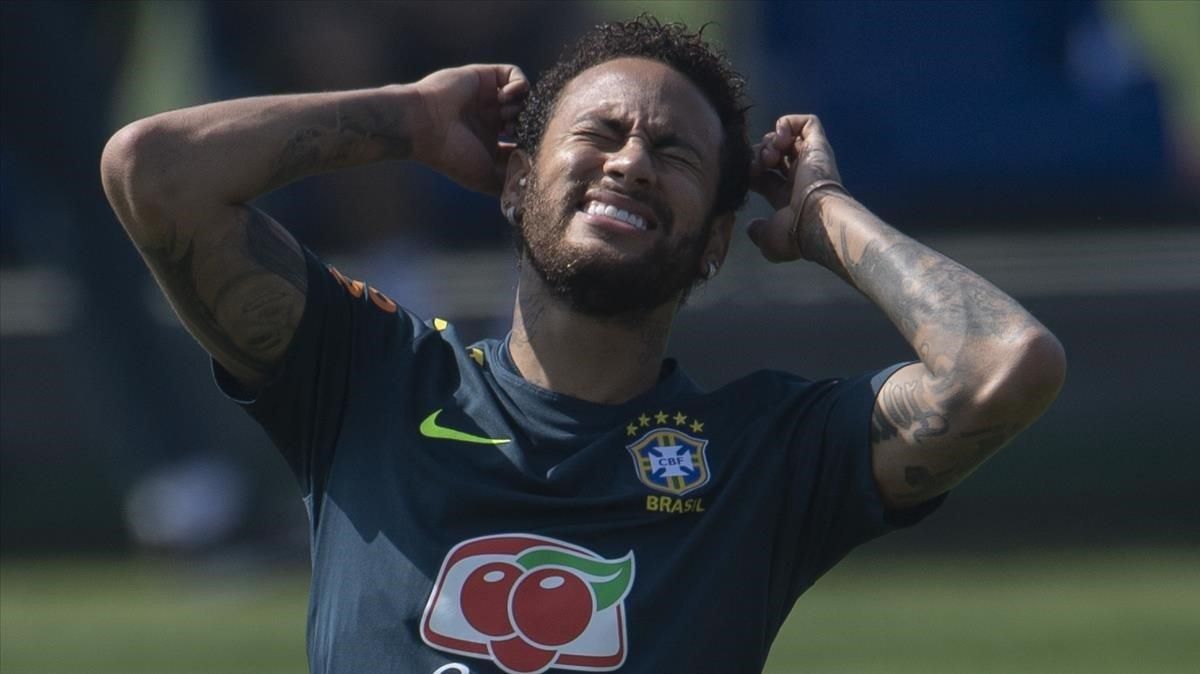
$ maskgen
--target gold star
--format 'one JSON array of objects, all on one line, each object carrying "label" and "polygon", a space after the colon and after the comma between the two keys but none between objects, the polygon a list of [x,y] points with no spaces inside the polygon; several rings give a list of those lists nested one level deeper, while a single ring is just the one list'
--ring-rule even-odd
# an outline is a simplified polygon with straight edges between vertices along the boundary
[{"label": "gold star", "polygon": [[643,414],[637,419],[642,427],[645,427],[649,425],[650,419],[647,415]]},{"label": "gold star", "polygon": [[703,431],[704,424],[698,420],[691,422],[690,427],[692,431],[698,433]]},{"label": "gold star", "polygon": [[669,417],[665,412],[659,411],[655,416],[656,423],[661,424],[666,423]]},{"label": "gold star", "polygon": [[675,424],[681,426],[685,424],[687,420],[687,416],[681,412],[677,412],[677,413],[674,417]]},{"label": "gold star", "polygon": [[631,423],[626,427],[627,435],[630,436],[634,436],[637,430],[637,426]]}]

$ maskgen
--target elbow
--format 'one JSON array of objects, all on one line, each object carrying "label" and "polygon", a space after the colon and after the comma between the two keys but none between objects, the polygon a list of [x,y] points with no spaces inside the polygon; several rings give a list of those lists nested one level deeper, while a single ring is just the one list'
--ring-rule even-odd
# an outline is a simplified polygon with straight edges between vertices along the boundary
[{"label": "elbow", "polygon": [[987,385],[979,389],[976,403],[980,408],[989,409],[1023,426],[1033,422],[1053,403],[1065,383],[1067,367],[1066,354],[1061,342],[1049,331],[1041,325],[1026,334],[1009,350]]},{"label": "elbow", "polygon": [[1056,399],[1066,380],[1067,364],[1065,350],[1056,336],[1044,328],[1040,328],[1022,344],[1018,367],[1021,374],[1022,385],[1028,396],[1045,401],[1045,408]]},{"label": "elbow", "polygon": [[162,180],[163,172],[157,167],[160,163],[157,158],[162,156],[163,133],[148,120],[142,120],[125,126],[110,138],[101,154],[100,167],[101,181],[106,196],[116,215],[135,242],[142,242],[153,233],[146,230],[149,223],[159,220],[154,215],[159,198],[163,192]]},{"label": "elbow", "polygon": [[155,145],[159,142],[160,135],[146,119],[125,126],[110,138],[102,152],[100,166],[102,184],[111,203],[126,199],[146,189],[148,181],[153,178],[154,171],[149,169],[150,160],[156,153]]}]

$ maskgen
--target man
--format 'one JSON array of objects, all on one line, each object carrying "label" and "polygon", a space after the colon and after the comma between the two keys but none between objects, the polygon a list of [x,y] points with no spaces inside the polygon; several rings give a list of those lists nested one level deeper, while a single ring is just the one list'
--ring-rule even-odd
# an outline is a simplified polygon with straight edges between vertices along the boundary
[{"label": "man", "polygon": [[[758,672],[794,600],[854,545],[927,515],[944,493],[1046,409],[1062,384],[1065,360],[1057,340],[1019,305],[975,274],[882,223],[844,190],[818,119],[787,114],[751,149],[745,137],[741,81],[695,34],[646,19],[597,27],[532,90],[516,66],[478,65],[439,71],[415,83],[370,90],[235,100],[171,112],[134,123],[114,136],[102,158],[103,181],[114,208],[184,323],[210,353],[221,387],[264,425],[300,480],[311,519],[313,574],[308,638],[310,666],[315,672]],[[472,189],[497,194],[518,238],[520,272],[511,333],[505,338],[465,346],[444,320],[424,324],[377,291],[321,263],[267,215],[245,204],[256,195],[317,171],[397,158],[421,161]],[[920,360],[845,380],[814,382],[779,372],[759,372],[712,392],[700,391],[664,353],[671,321],[690,287],[719,273],[749,184],[778,209],[770,219],[750,223],[750,237],[769,261],[811,260],[830,268],[879,306],[908,339]],[[516,146],[498,141],[515,124]]]}]

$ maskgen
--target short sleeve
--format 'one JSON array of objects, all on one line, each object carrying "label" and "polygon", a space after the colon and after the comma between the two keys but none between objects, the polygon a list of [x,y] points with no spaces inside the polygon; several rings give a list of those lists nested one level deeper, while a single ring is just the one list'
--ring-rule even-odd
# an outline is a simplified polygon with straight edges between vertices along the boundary
[{"label": "short sleeve", "polygon": [[305,249],[308,285],[305,308],[278,375],[258,392],[247,392],[220,364],[213,360],[214,377],[220,390],[240,405],[263,427],[294,473],[306,497],[323,489],[353,388],[362,384],[361,364],[377,356],[370,351],[396,339],[379,339],[381,334],[410,339],[412,318],[387,297],[359,281],[352,281]]},{"label": "short sleeve", "polygon": [[886,369],[845,380],[815,383],[816,391],[800,406],[792,420],[793,438],[789,448],[791,479],[784,520],[794,538],[795,554],[791,583],[792,601],[855,547],[896,528],[915,524],[935,510],[944,499],[944,495],[910,509],[901,511],[888,510],[884,505],[873,475],[870,444],[870,424],[878,389],[903,363]]}]

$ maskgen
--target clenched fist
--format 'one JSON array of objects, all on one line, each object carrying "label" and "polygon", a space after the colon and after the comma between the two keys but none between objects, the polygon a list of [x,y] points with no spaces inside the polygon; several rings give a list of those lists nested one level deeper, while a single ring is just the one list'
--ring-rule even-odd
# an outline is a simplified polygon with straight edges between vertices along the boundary
[{"label": "clenched fist", "polygon": [[765,258],[774,263],[803,258],[814,259],[815,255],[803,250],[801,228],[820,225],[815,218],[817,195],[828,190],[841,190],[840,178],[833,153],[820,122],[815,115],[796,114],[778,118],[774,130],[764,135],[761,143],[755,145],[751,166],[751,188],[766,198],[776,212],[767,219],[757,219],[749,223],[748,233]]}]

